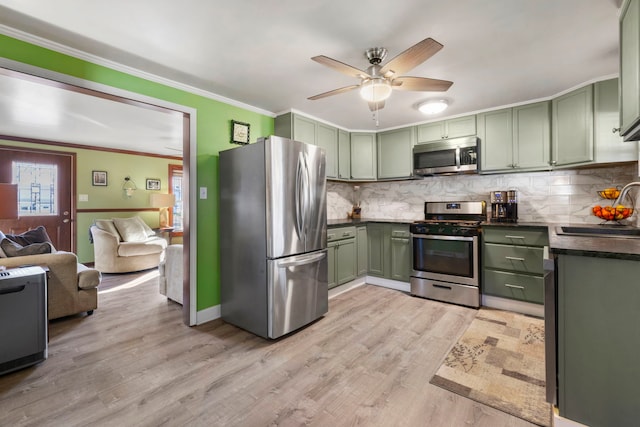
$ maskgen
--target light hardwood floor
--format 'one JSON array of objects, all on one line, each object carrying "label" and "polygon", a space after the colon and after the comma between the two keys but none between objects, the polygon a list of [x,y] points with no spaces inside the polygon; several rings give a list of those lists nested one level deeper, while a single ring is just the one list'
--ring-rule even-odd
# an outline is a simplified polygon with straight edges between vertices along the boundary
[{"label": "light hardwood floor", "polygon": [[157,272],[134,275],[139,283],[119,286],[111,278],[106,290],[99,293],[99,307],[92,316],[78,316],[50,322],[49,358],[39,365],[0,377],[0,426],[34,425],[71,426],[81,425],[106,426],[354,426],[528,426],[532,424],[429,384],[430,379],[447,353],[472,320],[475,310],[413,297],[397,291],[366,285],[330,299],[329,314],[296,334],[271,343],[219,320],[190,328],[181,323],[181,308],[158,293]]}]

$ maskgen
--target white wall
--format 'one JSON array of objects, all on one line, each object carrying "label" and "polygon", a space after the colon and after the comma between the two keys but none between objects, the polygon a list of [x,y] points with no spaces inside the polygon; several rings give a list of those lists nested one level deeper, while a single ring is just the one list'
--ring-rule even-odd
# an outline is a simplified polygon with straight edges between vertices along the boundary
[{"label": "white wall", "polygon": [[[519,222],[547,222],[602,223],[600,219],[592,215],[591,208],[598,203],[603,206],[613,202],[599,198],[597,191],[611,186],[622,186],[632,181],[638,181],[638,165],[634,163],[619,166],[544,172],[486,175],[462,175],[429,177],[413,181],[376,182],[363,184],[328,182],[328,219],[346,218],[354,202],[361,200],[362,218],[379,219],[400,219],[415,220],[423,218],[423,202],[428,201],[484,200],[490,208],[489,192],[497,190],[517,190],[519,199],[518,206]],[[632,223],[637,224],[638,213],[633,215]],[[359,190],[354,193],[354,186],[360,186]]]}]

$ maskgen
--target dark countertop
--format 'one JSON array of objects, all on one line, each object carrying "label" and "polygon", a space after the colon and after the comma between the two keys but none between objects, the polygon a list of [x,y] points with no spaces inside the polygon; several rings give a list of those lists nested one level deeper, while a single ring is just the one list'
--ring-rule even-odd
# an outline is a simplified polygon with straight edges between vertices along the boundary
[{"label": "dark countertop", "polygon": [[348,226],[365,225],[368,223],[382,223],[409,224],[415,222],[414,220],[398,219],[372,219],[368,218],[354,219],[344,218],[342,219],[335,219],[327,220],[327,228],[333,228],[343,226]]},{"label": "dark countertop", "polygon": [[481,226],[486,226],[509,227],[531,227],[546,228],[549,224],[545,222],[518,222],[514,223],[504,222],[496,222],[486,221],[481,223]]}]

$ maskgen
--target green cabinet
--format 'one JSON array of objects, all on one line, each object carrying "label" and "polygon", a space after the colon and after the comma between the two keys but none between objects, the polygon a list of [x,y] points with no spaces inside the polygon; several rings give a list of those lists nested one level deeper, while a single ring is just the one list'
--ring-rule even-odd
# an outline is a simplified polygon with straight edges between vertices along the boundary
[{"label": "green cabinet", "polygon": [[275,135],[315,145],[324,148],[326,157],[326,174],[327,178],[338,178],[338,132],[337,128],[321,123],[309,118],[295,114],[287,113],[280,116],[276,117],[274,125],[274,133]]},{"label": "green cabinet", "polygon": [[409,225],[399,224],[370,223],[367,227],[368,247],[369,275],[376,276],[405,282],[409,282],[411,267],[411,243]]},{"label": "green cabinet", "polygon": [[423,143],[446,139],[462,137],[476,135],[476,115],[471,115],[452,119],[429,123],[417,126],[417,143]]},{"label": "green cabinet", "polygon": [[339,228],[332,228],[327,231],[328,265],[328,275],[329,289],[350,281],[356,278],[357,259],[356,240],[356,227],[341,227]]},{"label": "green cabinet", "polygon": [[592,427],[611,426],[638,426],[638,409],[640,405],[640,395],[637,388],[640,377],[640,365],[637,358],[640,353],[640,329],[638,325],[638,312],[640,305],[640,288],[636,279],[640,276],[640,261],[559,254],[557,258],[557,344],[558,406],[561,416]]},{"label": "green cabinet", "polygon": [[594,84],[594,136],[595,158],[595,163],[605,163],[629,161],[633,161],[637,160],[637,144],[630,142],[625,142],[619,132],[613,132],[612,130],[619,127],[619,94],[618,79],[611,79],[609,80],[601,81]]},{"label": "green cabinet", "polygon": [[376,180],[377,176],[377,170],[376,166],[377,162],[376,137],[375,133],[351,133],[350,150],[351,148],[351,178],[358,180]]},{"label": "green cabinet", "polygon": [[620,20],[620,106],[619,121],[620,133],[627,139],[636,139],[640,136],[638,127],[640,123],[640,10],[640,0],[626,0],[621,9]]},{"label": "green cabinet", "polygon": [[356,272],[357,276],[366,275],[368,270],[368,242],[367,225],[356,227],[356,235],[357,257],[357,265]]},{"label": "green cabinet", "polygon": [[547,228],[498,226],[483,226],[483,249],[482,253],[483,269],[482,293],[509,299],[518,300],[542,305],[544,301],[543,261],[544,247],[548,245],[548,233]]},{"label": "green cabinet", "polygon": [[413,175],[412,149],[415,144],[415,130],[414,126],[390,131],[382,132],[377,135],[378,151],[377,155],[378,159],[378,179],[401,178],[407,178]]},{"label": "green cabinet", "polygon": [[550,123],[549,102],[540,102],[521,106],[484,113],[477,115],[478,129],[478,135],[481,140],[481,172],[491,172],[496,171],[513,172],[550,169]]},{"label": "green cabinet", "polygon": [[592,162],[594,158],[593,129],[593,85],[587,85],[552,100],[552,150],[551,161],[553,166],[565,166]]},{"label": "green cabinet", "polygon": [[351,178],[351,151],[350,136],[348,132],[343,130],[338,130],[338,178],[341,179],[347,180]]}]

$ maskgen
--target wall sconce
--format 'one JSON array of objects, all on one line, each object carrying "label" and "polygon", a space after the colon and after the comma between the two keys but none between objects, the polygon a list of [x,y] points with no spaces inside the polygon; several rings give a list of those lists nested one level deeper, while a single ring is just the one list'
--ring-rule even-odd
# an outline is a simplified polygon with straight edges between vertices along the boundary
[{"label": "wall sconce", "polygon": [[18,191],[18,185],[16,184],[0,183],[0,199],[2,202],[0,205],[0,218],[5,220],[10,219],[18,219],[18,203],[17,199]]},{"label": "wall sconce", "polygon": [[169,208],[175,205],[175,194],[159,193],[152,193],[150,196],[150,202],[151,206],[159,208],[159,228],[170,228],[169,223],[168,212]]},{"label": "wall sconce", "polygon": [[132,196],[134,191],[138,189],[134,181],[128,176],[124,177],[124,182],[122,188],[127,198],[131,198]]}]

